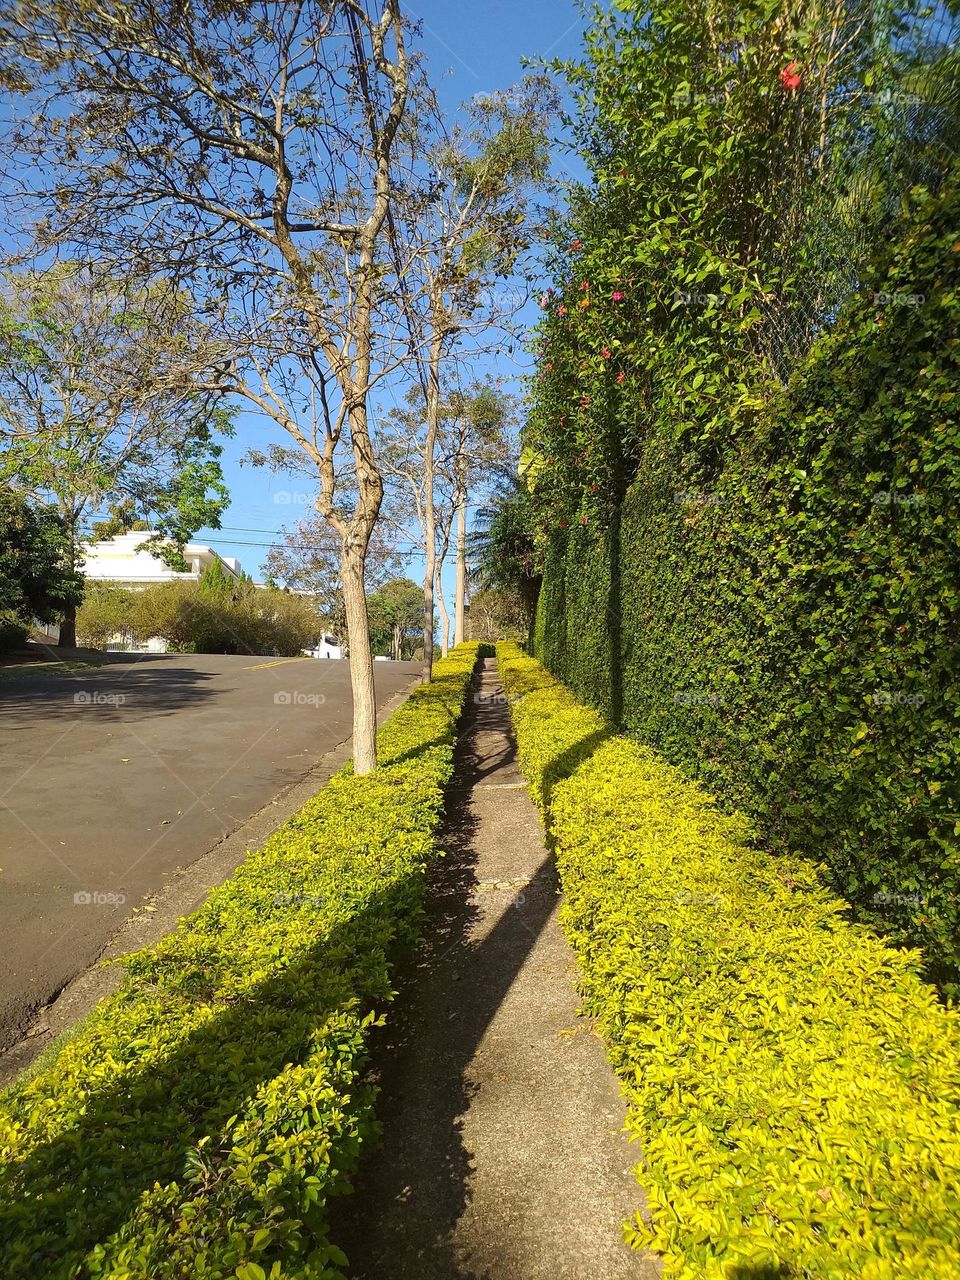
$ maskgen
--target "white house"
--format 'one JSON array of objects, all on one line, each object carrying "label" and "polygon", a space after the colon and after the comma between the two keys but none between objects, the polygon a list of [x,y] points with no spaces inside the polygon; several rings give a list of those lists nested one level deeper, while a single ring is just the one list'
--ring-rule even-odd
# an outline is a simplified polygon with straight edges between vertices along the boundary
[{"label": "white house", "polygon": [[[107,582],[129,590],[141,590],[160,583],[179,580],[197,581],[204,570],[219,560],[228,576],[239,581],[242,572],[239,559],[223,556],[207,545],[188,543],[183,548],[184,558],[191,568],[186,572],[177,572],[147,549],[138,550],[151,535],[149,530],[125,533],[84,546],[82,570],[89,581]],[[319,644],[309,652],[314,658],[337,659],[342,658],[342,650],[331,636],[324,635]],[[149,652],[165,652],[167,647],[163,640],[154,637],[143,646]],[[118,636],[106,648],[113,649],[126,648],[122,637]]]},{"label": "white house", "polygon": [[123,533],[84,547],[82,568],[85,577],[92,581],[110,582],[118,586],[135,590],[174,580],[197,581],[204,570],[219,559],[228,576],[239,580],[242,568],[236,558],[222,556],[209,546],[191,543],[184,544],[183,556],[191,568],[186,572],[175,571],[147,549],[138,550],[150,536],[149,531]]}]

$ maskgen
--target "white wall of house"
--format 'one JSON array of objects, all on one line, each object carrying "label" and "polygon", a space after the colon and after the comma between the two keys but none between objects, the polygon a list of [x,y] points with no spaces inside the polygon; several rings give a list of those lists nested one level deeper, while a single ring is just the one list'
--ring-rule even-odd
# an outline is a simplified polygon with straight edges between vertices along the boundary
[{"label": "white wall of house", "polygon": [[321,641],[317,646],[310,650],[305,651],[315,658],[322,659],[341,659],[343,655],[342,647],[337,644],[333,636],[324,635]]},{"label": "white wall of house", "polygon": [[[228,576],[239,580],[242,571],[238,558],[222,556],[208,545],[189,543],[183,547],[183,555],[190,567],[187,572],[177,572],[147,549],[140,549],[151,535],[149,531],[133,531],[83,546],[81,567],[86,580],[107,583],[130,590],[142,590],[161,583],[176,581],[197,581],[204,570],[217,560],[221,562]],[[162,639],[155,637],[136,647],[138,651],[166,653],[168,646]],[[124,650],[129,647],[119,635],[106,645],[106,650]],[[46,630],[60,631],[55,627]]]},{"label": "white wall of house", "polygon": [[188,572],[177,572],[146,549],[139,549],[150,534],[142,531],[121,534],[84,547],[82,569],[85,577],[92,581],[110,582],[118,586],[130,589],[141,589],[163,582],[179,580],[196,581],[204,570],[219,559],[228,575],[239,580],[241,567],[237,558],[220,556],[213,548],[200,544],[189,543],[184,546],[183,555],[190,568]]}]

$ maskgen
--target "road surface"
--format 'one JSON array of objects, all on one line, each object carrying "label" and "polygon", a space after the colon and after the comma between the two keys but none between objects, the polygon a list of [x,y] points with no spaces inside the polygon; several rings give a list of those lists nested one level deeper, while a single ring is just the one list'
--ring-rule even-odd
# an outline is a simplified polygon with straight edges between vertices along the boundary
[{"label": "road surface", "polygon": [[[110,936],[141,903],[316,764],[317,760],[351,735],[351,707],[347,661],[192,655],[132,655],[116,663],[66,675],[39,673],[0,678],[0,1051],[16,1041],[31,1024],[33,1013],[97,958]],[[378,704],[412,686],[418,669],[412,663],[376,663]]]}]

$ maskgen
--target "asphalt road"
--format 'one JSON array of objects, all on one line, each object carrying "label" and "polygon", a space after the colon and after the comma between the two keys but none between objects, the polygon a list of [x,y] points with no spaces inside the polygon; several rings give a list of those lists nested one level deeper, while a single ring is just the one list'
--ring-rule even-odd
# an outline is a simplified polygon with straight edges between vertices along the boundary
[{"label": "asphalt road", "polygon": [[[133,911],[161,889],[178,869],[188,866],[351,735],[349,663],[330,660],[178,655],[134,655],[120,662],[67,675],[31,674],[0,679],[0,1050],[24,1034],[36,1010],[52,999],[64,984],[95,961],[111,935]],[[378,705],[411,686],[418,671],[413,664],[376,663]]]}]

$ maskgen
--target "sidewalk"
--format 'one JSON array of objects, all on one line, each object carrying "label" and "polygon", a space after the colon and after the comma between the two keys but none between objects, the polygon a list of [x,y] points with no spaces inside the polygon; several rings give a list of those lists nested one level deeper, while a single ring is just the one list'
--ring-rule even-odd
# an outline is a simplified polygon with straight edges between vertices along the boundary
[{"label": "sidewalk", "polygon": [[558,927],[556,873],[544,847],[537,816],[519,773],[509,715],[493,660],[486,661],[461,738],[457,773],[442,842],[447,854],[433,879],[424,942],[405,971],[374,1061],[383,1090],[377,1110],[385,1125],[382,1145],[370,1152],[354,1195],[345,1201],[335,1237],[350,1257],[350,1274],[360,1280],[646,1280],[660,1275],[656,1259],[630,1251],[621,1241],[620,1224],[642,1204],[642,1192],[631,1171],[641,1154],[622,1137],[623,1105],[601,1044],[577,1013],[574,958]]}]

